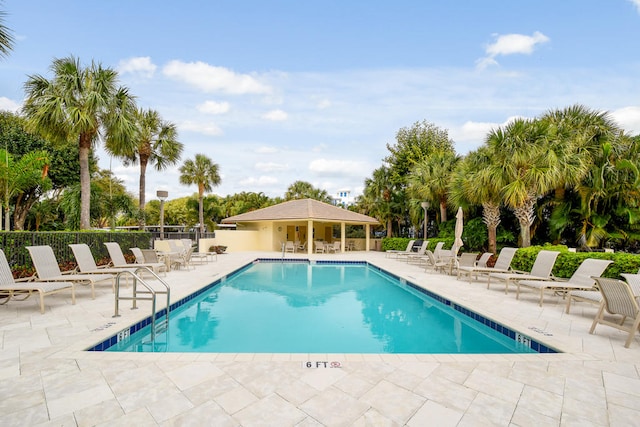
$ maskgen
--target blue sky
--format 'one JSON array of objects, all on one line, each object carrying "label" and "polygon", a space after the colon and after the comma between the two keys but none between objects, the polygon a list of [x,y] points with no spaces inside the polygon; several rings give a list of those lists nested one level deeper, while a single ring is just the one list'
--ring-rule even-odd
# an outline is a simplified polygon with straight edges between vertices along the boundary
[{"label": "blue sky", "polygon": [[[5,0],[1,7],[6,11],[5,24],[15,32],[16,44],[10,56],[0,60],[0,110],[19,110],[24,94],[23,85],[28,75],[41,74],[50,77],[49,67],[53,59],[73,55],[86,64],[94,60],[119,71],[121,83],[129,88],[141,107],[157,109],[164,119],[176,124],[185,147],[184,159],[203,152],[219,165],[223,183],[213,191],[222,196],[243,191],[263,192],[271,197],[282,196],[290,184],[301,179],[334,194],[343,188],[360,195],[364,181],[381,163],[398,130],[423,119],[447,131],[460,155],[479,147],[488,131],[516,117],[534,117],[548,110],[578,104],[609,112],[628,133],[640,135],[640,0],[434,1],[292,1],[155,1]],[[171,199],[195,193],[196,189],[179,185],[177,166],[163,172],[147,171],[147,201],[154,198],[157,189],[168,189]],[[138,168],[126,168],[99,149],[100,165],[113,170],[137,196]]]}]

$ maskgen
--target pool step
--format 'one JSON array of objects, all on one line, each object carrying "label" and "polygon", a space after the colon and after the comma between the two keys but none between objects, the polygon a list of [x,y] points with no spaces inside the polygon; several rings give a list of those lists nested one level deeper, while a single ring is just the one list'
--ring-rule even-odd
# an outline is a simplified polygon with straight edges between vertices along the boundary
[{"label": "pool step", "polygon": [[168,323],[168,321],[165,317],[165,319],[161,321],[156,323],[155,328],[156,335],[158,333],[166,332],[167,331],[169,326]]}]

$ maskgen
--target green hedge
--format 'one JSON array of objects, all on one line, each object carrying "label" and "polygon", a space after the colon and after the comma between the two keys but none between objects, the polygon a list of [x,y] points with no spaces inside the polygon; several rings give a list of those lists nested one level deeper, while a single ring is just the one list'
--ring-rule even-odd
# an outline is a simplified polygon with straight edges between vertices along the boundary
[{"label": "green hedge", "polygon": [[381,246],[382,251],[393,250],[405,250],[409,242],[414,239],[397,237],[387,238],[386,237],[382,239]]},{"label": "green hedge", "polygon": [[543,246],[534,246],[526,248],[519,248],[516,252],[511,265],[515,270],[530,271],[536,258],[538,253],[542,250],[551,250],[560,251],[552,272],[553,275],[560,278],[570,278],[585,258],[605,259],[613,261],[603,273],[603,277],[616,278],[620,278],[620,273],[638,273],[640,266],[640,255],[624,253],[584,252],[575,253],[569,251],[567,247],[562,245],[555,246],[549,245]]},{"label": "green hedge", "polygon": [[34,268],[26,246],[32,246],[47,245],[51,246],[59,263],[63,266],[75,263],[75,258],[68,244],[85,243],[90,247],[95,259],[100,260],[108,257],[108,252],[104,242],[118,242],[125,254],[131,253],[129,248],[136,247],[147,249],[151,247],[152,237],[151,233],[138,231],[92,231],[77,232],[0,232],[0,246],[4,251],[10,266],[14,270],[21,270],[28,271]]},{"label": "green hedge", "polygon": [[[516,251],[511,265],[513,269],[523,271],[530,271],[540,250],[560,251],[552,272],[555,277],[564,278],[570,278],[585,258],[605,259],[613,261],[603,273],[603,277],[620,278],[620,273],[638,273],[640,269],[640,255],[624,253],[586,252],[570,252],[565,245],[547,245],[543,246],[533,246],[526,248],[520,248]],[[407,238],[382,238],[382,250],[404,250],[411,239]],[[452,247],[454,238],[429,238],[428,249],[433,251],[437,243],[443,241],[445,250]]]},{"label": "green hedge", "polygon": [[[393,237],[391,238],[383,238],[381,246],[383,251],[392,250],[405,250],[410,240],[415,240],[408,238]],[[432,251],[434,250],[437,243],[441,241],[444,242],[444,248],[448,249],[452,247],[455,239],[453,238],[429,238],[429,242],[427,248]]]}]

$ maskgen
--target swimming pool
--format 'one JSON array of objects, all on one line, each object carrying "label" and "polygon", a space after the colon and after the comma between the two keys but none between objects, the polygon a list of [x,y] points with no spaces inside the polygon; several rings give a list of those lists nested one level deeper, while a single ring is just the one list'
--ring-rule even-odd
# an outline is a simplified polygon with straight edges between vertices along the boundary
[{"label": "swimming pool", "polygon": [[168,329],[151,342],[149,336],[149,326],[133,325],[126,334],[120,333],[89,350],[143,352],[328,353],[508,353],[555,352],[545,346],[402,280],[366,263],[352,263],[266,262],[255,263],[210,285],[205,291],[188,298],[189,302],[172,309]]}]

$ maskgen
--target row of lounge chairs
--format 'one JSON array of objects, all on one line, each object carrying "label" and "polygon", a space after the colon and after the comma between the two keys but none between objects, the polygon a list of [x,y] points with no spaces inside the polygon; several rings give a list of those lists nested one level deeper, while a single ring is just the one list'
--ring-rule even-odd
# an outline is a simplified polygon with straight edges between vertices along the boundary
[{"label": "row of lounge chairs", "polygon": [[[551,273],[559,252],[543,250],[539,252],[530,272],[518,272],[509,268],[516,248],[503,248],[494,268],[471,266],[460,266],[458,270],[458,279],[463,274],[468,274],[470,278],[474,274],[487,274],[487,288],[491,287],[491,279],[503,281],[506,294],[510,284],[516,285],[516,298],[519,299],[522,288],[527,288],[539,291],[539,306],[543,305],[545,291],[566,297],[566,312],[569,313],[572,301],[586,301],[599,304],[599,308],[589,332],[594,333],[596,326],[602,324],[616,328],[629,333],[624,347],[629,347],[634,336],[640,327],[640,307],[638,303],[640,296],[640,270],[635,274],[621,274],[626,281],[616,279],[600,277],[613,261],[603,259],[585,258],[569,279],[560,279],[553,277]],[[612,321],[605,317],[605,313],[618,316],[618,321]],[[632,321],[624,323],[628,318]]]},{"label": "row of lounge chairs", "polygon": [[[405,250],[390,250],[386,251],[386,257],[395,258],[399,260],[404,260],[409,263],[424,265],[426,270],[438,271],[438,270],[452,274],[452,271],[461,263],[457,255],[460,248],[454,245],[452,248],[447,250],[443,249],[443,242],[438,242],[433,251],[427,249],[429,241],[425,240],[415,252],[413,250],[414,240],[410,241]],[[468,256],[463,253],[462,257],[466,258]]]},{"label": "row of lounge chairs", "polygon": [[[135,248],[131,248],[136,259],[136,263],[128,263],[119,244],[115,242],[105,242],[111,261],[108,266],[98,267],[87,244],[70,244],[71,248],[77,263],[76,271],[62,273],[52,248],[46,245],[38,246],[26,246],[30,255],[35,269],[35,275],[30,278],[15,280],[4,251],[0,250],[0,304],[4,304],[11,300],[23,300],[34,294],[38,294],[41,314],[45,312],[44,297],[53,294],[61,292],[71,292],[72,304],[76,304],[75,285],[90,285],[92,299],[95,299],[95,283],[110,282],[114,292],[117,275],[124,271],[143,275],[146,271],[152,271],[156,274],[166,274],[172,265],[177,268],[183,266],[188,267],[192,265],[193,247],[187,248],[176,246],[167,254],[165,260],[159,260],[157,251]],[[202,261],[210,254],[203,254],[195,259]]]},{"label": "row of lounge chairs", "polygon": [[[634,335],[640,329],[640,307],[638,303],[640,296],[640,270],[635,274],[621,274],[626,281],[600,277],[613,261],[604,259],[588,258],[582,262],[569,279],[562,279],[552,276],[552,270],[560,252],[545,250],[539,251],[530,272],[512,270],[511,264],[517,249],[508,247],[502,249],[493,267],[488,268],[486,264],[492,253],[483,253],[478,260],[477,253],[464,253],[456,258],[456,247],[449,251],[442,251],[440,246],[434,251],[437,255],[426,249],[426,241],[417,252],[413,252],[414,241],[410,241],[405,250],[387,251],[386,257],[405,259],[409,262],[424,262],[427,268],[447,270],[451,274],[453,269],[457,269],[457,278],[468,277],[470,282],[480,276],[486,277],[488,290],[492,285],[503,284],[507,295],[510,286],[515,286],[518,300],[523,289],[530,289],[539,292],[539,306],[543,305],[546,292],[566,297],[566,312],[569,313],[572,301],[585,301],[599,304],[599,309],[590,329],[590,333],[594,332],[597,325],[602,324],[620,329],[629,333],[625,347],[629,347]],[[605,313],[618,316],[620,321],[611,321],[605,317]],[[633,321],[624,323],[628,318]]]}]

